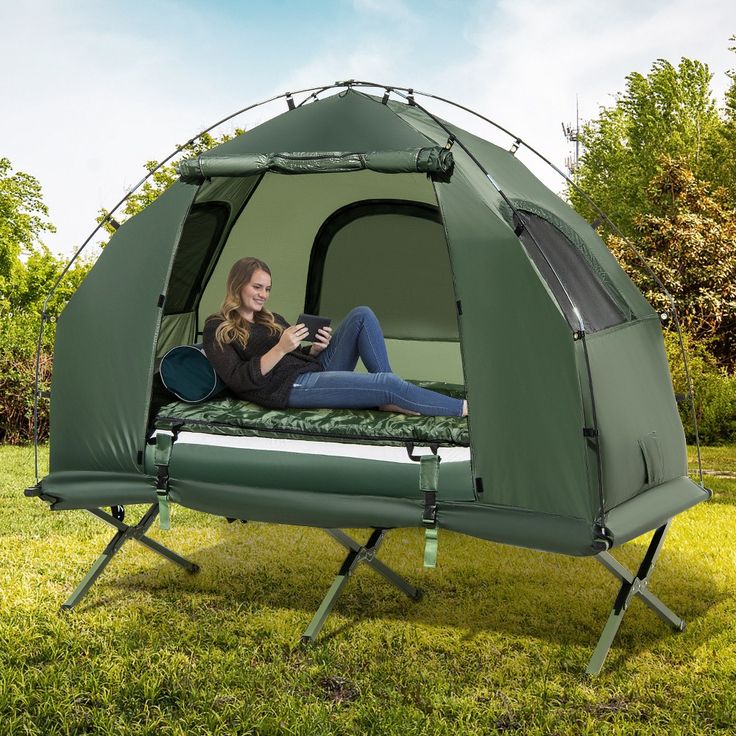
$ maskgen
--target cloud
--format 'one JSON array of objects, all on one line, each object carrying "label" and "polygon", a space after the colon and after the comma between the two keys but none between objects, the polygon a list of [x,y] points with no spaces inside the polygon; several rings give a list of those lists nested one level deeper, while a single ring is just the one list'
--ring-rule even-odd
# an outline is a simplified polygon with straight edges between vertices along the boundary
[{"label": "cloud", "polygon": [[[176,146],[241,104],[244,87],[260,97],[264,76],[257,71],[264,58],[254,48],[253,59],[230,60],[244,48],[230,42],[230,34],[243,38],[234,24],[220,35],[198,31],[217,21],[180,2],[158,2],[135,6],[135,13],[129,16],[126,7],[104,2],[63,3],[44,0],[26,5],[0,4],[0,23],[3,33],[0,61],[8,72],[0,77],[0,99],[11,102],[3,105],[0,128],[4,156],[9,157],[16,170],[24,170],[39,179],[57,234],[45,239],[53,250],[71,253],[93,229],[98,210],[111,207],[145,174],[144,162],[166,157]],[[238,66],[250,70],[257,81],[237,77]],[[215,52],[221,42],[223,53]]]},{"label": "cloud", "polygon": [[389,45],[377,39],[369,47],[345,53],[330,52],[307,61],[285,79],[286,88],[304,87],[318,83],[329,83],[351,79],[381,83],[396,83],[397,68],[401,68],[400,55]]},{"label": "cloud", "polygon": [[[655,59],[662,57],[677,63],[682,55],[710,63],[720,73],[713,86],[721,96],[728,81],[723,72],[729,65],[728,34],[736,29],[736,12],[729,3],[707,0],[697,7],[683,0],[649,3],[630,2],[594,4],[580,0],[564,0],[552,3],[535,0],[502,0],[498,3],[476,2],[466,22],[467,54],[447,65],[438,81],[439,88],[501,123],[561,165],[568,148],[559,123],[574,121],[576,97],[580,100],[581,116],[588,119],[597,116],[600,106],[613,104],[615,93],[624,91],[626,74],[636,70],[646,73]],[[535,164],[535,173],[543,173],[546,184],[560,190],[560,180]]]},{"label": "cloud", "polygon": [[[171,78],[166,85],[164,69],[173,68],[176,55],[166,43],[151,43],[142,37],[116,29],[113,23],[86,24],[73,12],[67,12],[57,3],[19,5],[0,13],[4,42],[2,53],[4,69],[16,68],[0,80],[0,96],[13,102],[4,109],[0,126],[5,152],[16,169],[27,171],[41,181],[52,221],[57,225],[58,235],[52,239],[53,247],[69,252],[91,231],[98,208],[111,206],[143,173],[142,162],[159,157],[172,145],[171,131],[182,131],[183,104],[176,105],[175,96],[185,85]],[[169,97],[165,127],[151,126],[152,112],[162,97]]]},{"label": "cloud", "polygon": [[[92,229],[96,212],[115,203],[142,175],[144,161],[161,158],[211,122],[253,102],[287,90],[353,78],[433,92],[473,108],[512,130],[562,166],[568,148],[559,123],[573,121],[577,94],[583,119],[592,117],[625,86],[625,75],[634,70],[645,73],[659,56],[677,62],[682,55],[708,62],[716,73],[713,86],[721,98],[728,82],[723,70],[736,66],[736,57],[728,51],[728,37],[736,31],[736,9],[725,0],[632,2],[594,3],[589,0],[478,0],[466,3],[439,0],[329,0],[309,6],[288,0],[273,4],[244,4],[215,0],[205,7],[191,0],[131,1],[123,5],[107,0],[38,0],[31,4],[0,3],[0,26],[4,30],[0,58],[6,73],[0,77],[2,155],[41,181],[58,235],[47,239],[53,249],[70,252]],[[473,117],[423,98],[432,111],[507,146],[510,142]],[[282,100],[239,117],[232,125],[251,127],[286,109]],[[559,190],[556,177],[544,181]]]}]

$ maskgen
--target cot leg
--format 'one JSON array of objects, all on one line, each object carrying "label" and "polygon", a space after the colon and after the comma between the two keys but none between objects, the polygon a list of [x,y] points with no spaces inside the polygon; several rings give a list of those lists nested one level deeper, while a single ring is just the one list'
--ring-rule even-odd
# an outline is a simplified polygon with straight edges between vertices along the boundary
[{"label": "cot leg", "polygon": [[159,543],[147,537],[145,533],[154,521],[159,511],[158,503],[154,503],[146,512],[135,527],[124,523],[119,519],[97,508],[86,509],[91,513],[117,529],[118,530],[82,581],[61,607],[64,610],[70,610],[78,603],[103,571],[112,558],[129,539],[135,539],[145,546],[193,573],[199,570],[198,566],[175,553]]},{"label": "cot leg", "polygon": [[585,672],[590,675],[598,675],[609,652],[624,615],[631,601],[638,596],[656,613],[676,630],[683,631],[686,623],[675,614],[653,594],[648,589],[648,583],[662,548],[664,539],[671,522],[667,523],[655,531],[646,553],[635,575],[631,572],[607,552],[600,553],[597,558],[614,576],[620,579],[622,583],[611,613]]},{"label": "cot leg", "polygon": [[[360,561],[364,562],[411,598],[418,601],[422,595],[422,591],[412,585],[402,577],[375,557],[376,552],[383,539],[386,530],[375,530],[368,542],[363,546],[339,529],[327,529],[327,533],[349,550],[359,553],[364,549],[364,555]],[[376,545],[370,545],[373,536],[380,531]]]},{"label": "cot leg", "polygon": [[378,549],[383,540],[386,529],[375,529],[364,546],[339,529],[327,529],[326,532],[349,550],[336,577],[311,622],[302,635],[301,640],[303,644],[314,643],[328,616],[353,572],[360,563],[365,563],[414,600],[419,600],[422,595],[422,591],[411,584],[383,563],[375,558]]},{"label": "cot leg", "polygon": [[66,601],[60,606],[64,610],[71,610],[85,594],[103,571],[114,555],[120,548],[127,538],[125,532],[119,531],[113,538],[82,581]]}]

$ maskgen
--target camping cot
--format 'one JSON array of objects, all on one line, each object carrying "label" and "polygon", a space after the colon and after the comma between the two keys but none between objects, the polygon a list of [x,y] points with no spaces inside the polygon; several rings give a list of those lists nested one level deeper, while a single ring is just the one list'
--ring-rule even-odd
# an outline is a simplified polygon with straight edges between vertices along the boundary
[{"label": "camping cot", "polygon": [[[198,568],[146,534],[158,515],[167,527],[171,503],[225,517],[320,527],[348,549],[345,562],[302,639],[313,642],[354,568],[364,562],[416,600],[422,592],[376,558],[386,531],[407,526],[426,529],[425,565],[434,565],[439,528],[516,546],[575,556],[594,556],[622,583],[608,621],[587,668],[599,672],[630,601],[637,596],[677,630],[685,623],[649,590],[649,579],[672,518],[710,495],[688,477],[685,438],[671,384],[659,315],[625,274],[593,227],[535,177],[516,155],[520,138],[507,150],[438,117],[417,101],[420,93],[401,88],[350,81],[315,89],[299,103],[287,92],[285,112],[179,166],[180,180],[118,229],[58,319],[51,393],[49,474],[26,491],[58,509],[87,509],[118,531],[64,607],[73,608],[126,540],[134,539],[192,572]],[[337,323],[354,305],[369,304],[383,325],[393,369],[405,378],[468,399],[469,418],[404,416],[369,410],[266,410],[223,393],[196,404],[167,394],[158,368],[175,347],[198,343],[206,317],[218,310],[229,266],[245,254],[266,260],[275,276],[270,308],[293,322],[300,312],[330,316]],[[638,571],[632,573],[614,558],[610,550],[649,531],[655,531]],[[125,506],[149,505],[139,522],[125,523]],[[365,545],[347,536],[343,528],[371,528]]]}]

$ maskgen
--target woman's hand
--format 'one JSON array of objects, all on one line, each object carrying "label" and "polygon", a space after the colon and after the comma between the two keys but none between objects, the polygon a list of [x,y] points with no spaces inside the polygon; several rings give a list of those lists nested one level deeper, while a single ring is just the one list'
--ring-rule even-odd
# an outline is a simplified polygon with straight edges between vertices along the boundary
[{"label": "woman's hand", "polygon": [[272,370],[281,360],[286,355],[299,347],[301,342],[308,336],[308,328],[303,324],[297,324],[284,329],[278,343],[260,358],[260,364],[261,372],[264,376]]},{"label": "woman's hand", "polygon": [[331,336],[332,328],[328,326],[319,328],[316,334],[316,340],[312,345],[309,352],[310,355],[315,356],[319,355],[323,350],[327,348],[331,340]]},{"label": "woman's hand", "polygon": [[308,335],[308,328],[303,324],[298,324],[285,328],[277,345],[278,349],[285,354],[289,353],[298,348],[301,342],[305,340]]}]

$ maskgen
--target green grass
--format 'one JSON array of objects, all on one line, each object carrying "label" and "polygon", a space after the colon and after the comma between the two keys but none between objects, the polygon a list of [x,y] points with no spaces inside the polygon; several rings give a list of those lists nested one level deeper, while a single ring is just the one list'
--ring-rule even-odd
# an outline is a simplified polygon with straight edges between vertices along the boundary
[{"label": "green grass", "polygon": [[[736,475],[736,446],[732,445],[724,445],[726,446],[706,447],[701,448],[701,459],[703,468],[706,473],[713,472],[721,474],[732,474]],[[695,447],[688,447],[688,457],[691,468],[694,472],[697,467],[697,452]]]},{"label": "green grass", "polygon": [[[153,531],[152,536],[197,562],[203,570],[194,577],[135,543],[128,543],[72,614],[58,609],[111,537],[111,528],[83,511],[52,513],[40,500],[23,498],[22,489],[32,481],[32,449],[4,447],[0,449],[0,734],[408,734],[732,734],[736,732],[736,478],[706,477],[716,497],[676,519],[652,580],[652,590],[689,622],[686,631],[676,635],[639,601],[631,605],[601,676],[591,680],[582,673],[605,622],[618,586],[594,559],[578,559],[501,546],[441,531],[439,568],[429,572],[421,568],[422,538],[419,529],[390,532],[380,557],[427,592],[422,601],[413,603],[366,568],[351,579],[315,646],[304,650],[297,643],[339,566],[343,551],[319,530],[249,523],[244,526],[176,507],[171,532]],[[736,468],[736,447],[704,448],[704,468],[729,471]],[[616,555],[632,567],[643,554],[646,537],[624,546]]]}]

